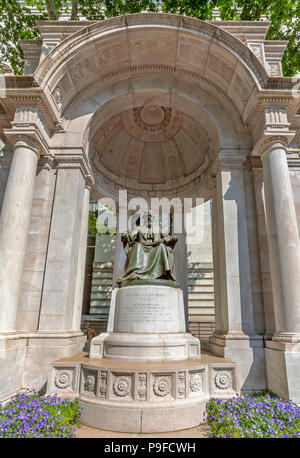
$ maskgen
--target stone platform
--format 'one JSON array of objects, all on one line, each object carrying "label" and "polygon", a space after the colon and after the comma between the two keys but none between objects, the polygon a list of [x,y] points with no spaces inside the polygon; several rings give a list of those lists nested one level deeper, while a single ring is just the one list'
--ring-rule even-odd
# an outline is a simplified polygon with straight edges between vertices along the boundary
[{"label": "stone platform", "polygon": [[104,359],[90,358],[88,353],[82,352],[72,357],[60,359],[52,363],[50,371],[47,393],[73,399],[78,398],[82,413],[81,419],[84,425],[113,431],[143,433],[165,432],[194,427],[203,422],[205,418],[205,407],[210,397],[217,397],[221,399],[226,399],[235,395],[239,390],[236,364],[230,360],[203,353],[200,359],[186,359],[181,361],[141,362],[133,362]]}]

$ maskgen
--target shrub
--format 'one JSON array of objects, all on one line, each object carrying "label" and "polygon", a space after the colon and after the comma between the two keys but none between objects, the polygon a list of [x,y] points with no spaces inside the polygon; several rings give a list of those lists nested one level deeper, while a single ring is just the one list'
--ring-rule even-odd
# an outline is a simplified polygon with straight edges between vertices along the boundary
[{"label": "shrub", "polygon": [[0,406],[0,438],[65,438],[74,437],[74,433],[75,427],[79,425],[80,412],[77,400],[73,401],[62,399],[56,396],[43,396],[36,392],[32,391],[28,391],[17,395],[4,405]]},{"label": "shrub", "polygon": [[286,401],[269,392],[262,392],[251,395],[239,395],[226,401],[216,399],[212,398],[207,405],[208,421],[212,429],[213,437],[240,438],[291,438],[300,437],[300,409],[296,404],[291,401]]}]

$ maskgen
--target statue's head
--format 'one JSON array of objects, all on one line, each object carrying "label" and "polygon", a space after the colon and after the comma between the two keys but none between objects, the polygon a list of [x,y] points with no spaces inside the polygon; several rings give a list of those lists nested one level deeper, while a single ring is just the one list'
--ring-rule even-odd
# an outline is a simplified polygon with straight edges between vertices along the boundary
[{"label": "statue's head", "polygon": [[149,210],[143,213],[141,218],[142,220],[142,225],[151,228],[153,226],[154,220],[154,213]]}]

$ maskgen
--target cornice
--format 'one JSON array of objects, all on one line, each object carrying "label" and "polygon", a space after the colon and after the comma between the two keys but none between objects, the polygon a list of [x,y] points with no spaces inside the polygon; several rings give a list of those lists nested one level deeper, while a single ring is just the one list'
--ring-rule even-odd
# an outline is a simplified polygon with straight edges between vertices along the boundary
[{"label": "cornice", "polygon": [[204,87],[211,89],[216,94],[220,97],[223,98],[230,107],[233,113],[234,117],[241,127],[247,127],[247,124],[243,120],[241,115],[237,107],[231,98],[218,86],[210,80],[194,72],[191,72],[185,69],[177,67],[160,64],[153,65],[152,63],[148,65],[134,66],[129,66],[116,71],[107,73],[96,79],[83,88],[72,98],[63,111],[62,118],[64,120],[68,119],[69,114],[76,104],[81,103],[91,91],[107,83],[110,83],[119,79],[127,79],[135,75],[148,73],[149,74],[161,74],[174,75],[174,77],[179,77],[186,80],[196,81]]},{"label": "cornice", "polygon": [[236,37],[225,30],[211,23],[188,17],[179,15],[160,13],[140,13],[116,17],[94,23],[80,30],[64,40],[49,53],[36,72],[37,79],[42,83],[56,63],[68,54],[72,53],[73,49],[77,47],[82,43],[91,40],[95,40],[96,36],[114,29],[116,30],[147,25],[148,26],[165,26],[182,30],[196,32],[222,44],[228,49],[239,57],[255,76],[262,87],[267,87],[268,81],[268,76],[263,66],[246,45]]}]

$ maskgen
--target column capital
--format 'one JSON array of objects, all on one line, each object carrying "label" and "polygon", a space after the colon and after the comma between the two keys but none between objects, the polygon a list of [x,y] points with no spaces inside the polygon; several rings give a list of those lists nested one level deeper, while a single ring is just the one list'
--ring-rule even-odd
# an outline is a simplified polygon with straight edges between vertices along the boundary
[{"label": "column capital", "polygon": [[11,124],[12,128],[3,130],[4,134],[11,144],[15,147],[17,143],[22,142],[28,147],[32,149],[37,149],[38,153],[38,156],[48,154],[49,149],[48,146],[48,136],[44,119],[37,106],[17,106],[15,113],[13,122]]},{"label": "column capital", "polygon": [[38,158],[43,154],[48,154],[48,149],[43,138],[42,137],[39,132],[34,129],[26,129],[26,131],[19,129],[13,128],[11,129],[5,129],[4,132],[5,136],[8,138],[14,149],[19,146],[23,146],[30,149],[36,153]]},{"label": "column capital", "polygon": [[275,148],[282,147],[286,148],[297,132],[290,130],[290,124],[287,118],[286,108],[277,106],[272,106],[270,107],[266,107],[257,121],[257,124],[254,130],[254,145],[252,155],[257,156],[262,156],[267,151]]}]

